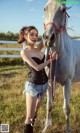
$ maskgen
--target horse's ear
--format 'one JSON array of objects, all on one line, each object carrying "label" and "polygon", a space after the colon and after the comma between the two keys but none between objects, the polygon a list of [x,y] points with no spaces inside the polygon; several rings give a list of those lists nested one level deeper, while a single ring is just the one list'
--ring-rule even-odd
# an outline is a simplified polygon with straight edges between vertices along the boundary
[{"label": "horse's ear", "polygon": [[66,11],[67,10],[71,8],[73,7],[71,5],[70,7],[66,7]]},{"label": "horse's ear", "polygon": [[64,13],[66,10],[66,6],[65,5],[61,5],[61,9]]}]

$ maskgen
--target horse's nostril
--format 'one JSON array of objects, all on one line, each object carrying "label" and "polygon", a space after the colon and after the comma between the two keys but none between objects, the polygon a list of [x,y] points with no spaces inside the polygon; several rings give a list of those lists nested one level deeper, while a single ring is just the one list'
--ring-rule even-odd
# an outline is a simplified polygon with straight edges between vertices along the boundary
[{"label": "horse's nostril", "polygon": [[45,34],[43,34],[43,37],[46,41],[48,38],[49,37]]},{"label": "horse's nostril", "polygon": [[45,36],[46,41],[48,38],[48,36]]},{"label": "horse's nostril", "polygon": [[55,39],[55,35],[54,32],[51,36],[50,40],[54,40]]},{"label": "horse's nostril", "polygon": [[50,46],[51,48],[53,44],[54,46],[55,38],[55,34],[53,32],[50,37],[49,47]]}]

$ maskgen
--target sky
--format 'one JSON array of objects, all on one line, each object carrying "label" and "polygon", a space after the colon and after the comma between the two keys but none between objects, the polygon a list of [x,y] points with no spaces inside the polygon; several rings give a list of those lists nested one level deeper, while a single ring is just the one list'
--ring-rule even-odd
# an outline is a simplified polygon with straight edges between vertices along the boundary
[{"label": "sky", "polygon": [[[0,32],[5,32],[5,33],[9,31],[13,32],[14,33],[19,33],[20,29],[24,26],[35,25],[39,32],[39,35],[42,35],[44,31],[43,27],[43,23],[44,19],[43,21],[44,17],[43,19],[44,13],[44,6],[48,0],[0,0]],[[70,18],[68,20],[68,27],[72,29],[73,30],[68,29],[67,32],[68,30],[69,35],[73,36],[77,35],[75,36],[80,36],[80,4],[67,4],[68,7],[72,6],[72,8],[67,11],[70,16]],[[80,1],[80,0],[70,0],[73,1]]]}]

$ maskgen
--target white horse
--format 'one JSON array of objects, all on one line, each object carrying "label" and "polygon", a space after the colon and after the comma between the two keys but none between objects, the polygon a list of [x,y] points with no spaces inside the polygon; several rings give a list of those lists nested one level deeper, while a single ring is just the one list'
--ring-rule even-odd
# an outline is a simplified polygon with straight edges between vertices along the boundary
[{"label": "white horse", "polygon": [[[58,61],[58,70],[56,80],[59,83],[63,86],[63,92],[64,100],[63,109],[65,113],[66,119],[66,133],[71,133],[69,118],[70,112],[70,108],[69,106],[70,100],[71,82],[74,81],[80,81],[80,41],[74,40],[71,39],[67,33],[66,28],[66,17],[69,15],[66,12],[67,8],[65,3],[63,4],[59,2],[63,2],[65,0],[48,0],[48,1],[44,8],[44,25],[45,31],[43,35],[43,40],[47,42],[47,46],[52,48],[53,51],[57,51],[60,52],[61,55],[59,60]],[[48,88],[47,97],[47,113],[45,127],[43,131],[41,132],[45,133],[46,130],[49,125],[51,125],[51,119],[50,108],[52,104],[52,98],[50,96],[49,90]],[[66,3],[66,0],[65,1]],[[54,70],[54,67],[53,68]]]}]

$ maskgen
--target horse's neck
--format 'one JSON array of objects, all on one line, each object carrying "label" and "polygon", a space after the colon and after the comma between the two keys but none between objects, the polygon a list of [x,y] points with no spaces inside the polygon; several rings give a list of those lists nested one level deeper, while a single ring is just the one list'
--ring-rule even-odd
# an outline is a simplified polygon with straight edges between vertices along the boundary
[{"label": "horse's neck", "polygon": [[59,35],[58,41],[59,45],[58,45],[61,52],[65,52],[66,51],[64,50],[69,51],[70,47],[70,38],[67,33],[66,31],[62,31]]}]

